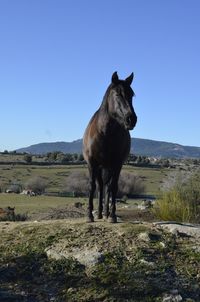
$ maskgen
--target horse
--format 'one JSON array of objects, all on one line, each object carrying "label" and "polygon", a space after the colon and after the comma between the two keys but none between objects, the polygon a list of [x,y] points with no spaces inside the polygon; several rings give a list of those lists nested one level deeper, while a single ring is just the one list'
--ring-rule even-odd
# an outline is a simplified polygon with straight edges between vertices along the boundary
[{"label": "horse", "polygon": [[[102,211],[106,219],[113,223],[117,223],[116,208],[116,197],[118,189],[118,181],[121,169],[124,162],[129,154],[131,142],[129,131],[133,129],[137,122],[137,117],[132,104],[132,99],[135,94],[130,86],[134,77],[133,73],[124,80],[119,79],[117,72],[114,72],[112,76],[111,82],[106,91],[99,109],[93,115],[85,131],[83,138],[83,155],[88,166],[90,183],[89,190],[89,198],[87,212],[87,222],[94,222],[93,209],[93,200],[97,181],[99,193],[98,214],[98,220],[103,218]],[[104,198],[104,207],[103,204],[103,196]]]}]

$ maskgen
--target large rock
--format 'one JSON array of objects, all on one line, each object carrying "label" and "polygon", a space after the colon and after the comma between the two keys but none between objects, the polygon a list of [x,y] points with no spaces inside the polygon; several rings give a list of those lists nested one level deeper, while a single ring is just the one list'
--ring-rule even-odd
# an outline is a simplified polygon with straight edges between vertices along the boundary
[{"label": "large rock", "polygon": [[73,258],[77,260],[80,263],[87,267],[91,267],[100,262],[103,260],[103,254],[99,252],[96,248],[90,249],[86,248],[82,249],[78,248],[69,249],[71,250],[59,248],[58,244],[57,246],[53,246],[48,248],[45,250],[48,257],[48,258],[52,258],[56,260],[58,260],[64,258]]},{"label": "large rock", "polygon": [[165,229],[171,233],[175,234],[176,235],[193,237],[197,239],[200,239],[200,225],[190,224],[174,222],[170,222],[170,221],[168,222],[160,222],[154,223],[154,225],[159,226],[164,229]]},{"label": "large rock", "polygon": [[191,248],[197,252],[200,252],[200,225],[191,224],[187,224],[174,222],[161,222],[153,224],[156,225],[158,227],[160,227],[173,234],[177,237],[181,238],[182,237],[188,237],[193,245],[191,245]]}]

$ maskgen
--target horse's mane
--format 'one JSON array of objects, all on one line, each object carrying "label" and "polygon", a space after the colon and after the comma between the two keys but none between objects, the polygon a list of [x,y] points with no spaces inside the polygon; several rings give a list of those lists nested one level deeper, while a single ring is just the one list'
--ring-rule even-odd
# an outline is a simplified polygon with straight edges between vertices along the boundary
[{"label": "horse's mane", "polygon": [[111,88],[113,88],[113,84],[111,83],[108,87],[105,93],[101,104],[99,110],[106,110],[107,112],[107,102],[108,98]]}]

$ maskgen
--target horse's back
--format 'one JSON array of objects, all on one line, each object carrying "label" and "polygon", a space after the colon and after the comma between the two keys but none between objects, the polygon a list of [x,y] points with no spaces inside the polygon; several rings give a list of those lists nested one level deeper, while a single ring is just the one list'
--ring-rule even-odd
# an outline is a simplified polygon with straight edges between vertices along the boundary
[{"label": "horse's back", "polygon": [[92,117],[85,131],[83,138],[83,153],[84,159],[85,159],[87,163],[92,155],[92,151],[95,139],[95,138],[97,135],[97,111]]}]

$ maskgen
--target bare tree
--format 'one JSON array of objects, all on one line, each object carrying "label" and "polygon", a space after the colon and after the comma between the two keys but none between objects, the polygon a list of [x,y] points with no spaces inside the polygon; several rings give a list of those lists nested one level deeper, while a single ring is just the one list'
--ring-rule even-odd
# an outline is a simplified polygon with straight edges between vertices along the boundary
[{"label": "bare tree", "polygon": [[[145,190],[144,185],[141,180],[140,177],[132,173],[128,172],[122,172],[119,181],[119,185],[118,196],[121,197],[125,195],[129,195],[140,194],[144,192]],[[85,194],[87,194],[89,189],[89,177],[87,172],[83,171],[72,171],[66,179],[65,183],[64,184],[64,190],[70,192]]]},{"label": "bare tree", "polygon": [[122,172],[120,176],[119,181],[118,196],[121,197],[125,195],[132,195],[144,193],[145,189],[145,185],[144,184],[139,176],[129,172],[123,171]]},{"label": "bare tree", "polygon": [[65,191],[79,193],[83,194],[87,194],[89,189],[89,177],[87,172],[83,171],[78,171],[78,170],[70,173],[68,177],[66,179],[63,188]]},{"label": "bare tree", "polygon": [[32,178],[27,181],[25,185],[25,188],[33,191],[38,194],[40,194],[44,193],[47,186],[47,183],[45,179],[39,176],[36,176]]}]

